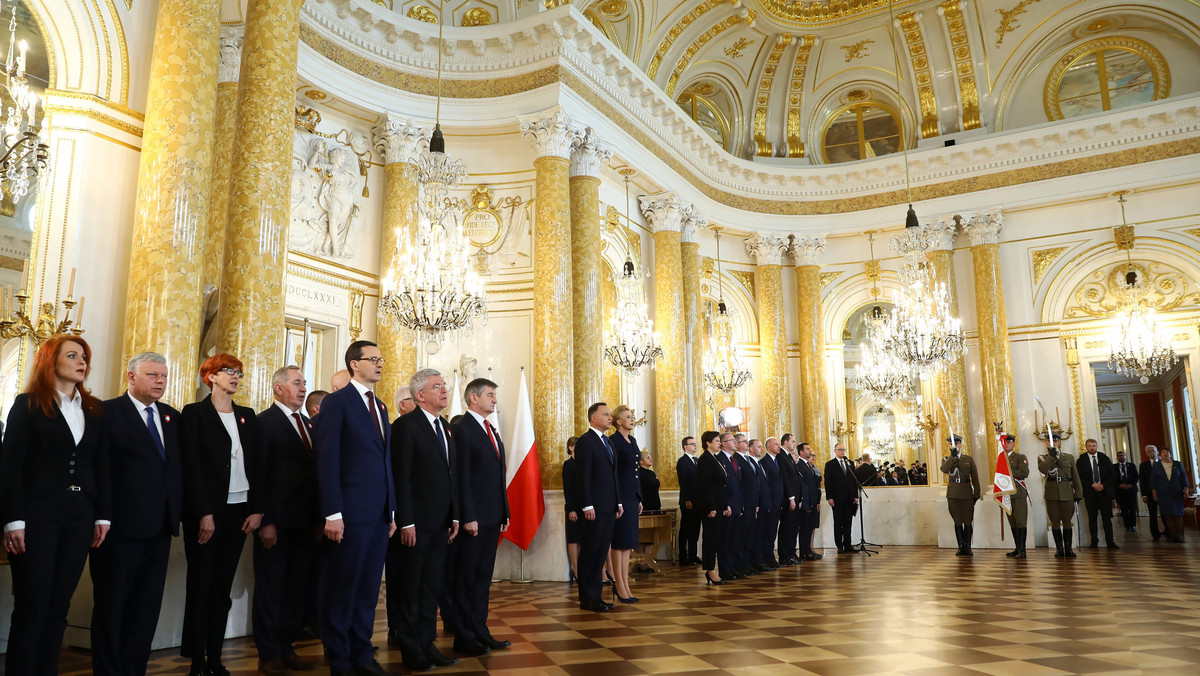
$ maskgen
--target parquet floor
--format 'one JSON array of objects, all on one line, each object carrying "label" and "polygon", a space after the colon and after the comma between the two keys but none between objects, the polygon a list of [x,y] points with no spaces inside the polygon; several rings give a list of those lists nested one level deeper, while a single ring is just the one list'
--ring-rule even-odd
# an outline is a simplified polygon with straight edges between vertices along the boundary
[{"label": "parquet floor", "polygon": [[[1200,674],[1200,537],[1190,530],[1187,544],[1152,543],[1142,528],[1136,535],[1119,531],[1120,551],[1080,551],[1078,560],[1055,560],[1052,551],[1038,549],[1024,562],[1005,558],[1002,551],[979,551],[974,558],[957,558],[952,551],[921,547],[888,547],[877,556],[837,555],[717,587],[704,587],[698,567],[663,566],[663,573],[636,576],[634,592],[642,602],[603,614],[579,611],[572,585],[558,583],[498,584],[493,588],[492,634],[513,641],[512,648],[432,672],[463,674],[565,674],[570,676],[679,673],[698,674],[956,674]],[[227,641],[225,663],[236,675],[256,674],[256,655],[250,638]],[[154,654],[151,674],[185,674],[187,664],[171,650]],[[400,673],[400,654],[385,648],[386,628],[381,604],[376,636],[383,666]],[[89,674],[87,652],[67,649],[62,659],[62,673]],[[302,655],[320,658],[320,644],[309,640],[299,650]],[[439,647],[449,655],[452,639],[440,638]]]}]

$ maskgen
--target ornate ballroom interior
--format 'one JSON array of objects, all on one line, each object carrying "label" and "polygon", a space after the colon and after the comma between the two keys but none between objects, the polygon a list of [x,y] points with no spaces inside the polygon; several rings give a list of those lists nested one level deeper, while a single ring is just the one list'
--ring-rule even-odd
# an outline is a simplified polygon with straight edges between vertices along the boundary
[{"label": "ornate ballroom interior", "polygon": [[[987,468],[996,464],[996,421],[1034,458],[1050,428],[1069,432],[1068,449],[1094,436],[1107,454],[1170,445],[1197,486],[1197,385],[1191,365],[1200,358],[1200,9],[1196,1],[1030,0],[453,0],[293,0],[3,0],[0,13],[22,55],[9,54],[3,204],[0,208],[0,283],[5,286],[0,404],[5,412],[24,385],[33,350],[50,332],[81,329],[95,355],[89,386],[103,398],[122,392],[126,359],[147,348],[166,355],[172,374],[165,401],[179,408],[203,395],[197,365],[216,350],[236,354],[247,367],[239,402],[261,409],[270,402],[270,375],[285,363],[302,365],[311,389],[325,389],[353,339],[376,340],[387,361],[380,394],[389,398],[417,367],[432,366],[460,384],[484,375],[499,383],[499,430],[510,433],[522,376],[527,377],[547,513],[530,550],[502,546],[496,577],[566,581],[560,465],[593,400],[629,404],[640,421],[634,435],[653,455],[666,506],[673,506],[679,441],[724,421],[759,439],[790,432],[813,444],[822,463],[840,440],[853,456],[938,463],[953,432]],[[878,543],[952,547],[941,473],[926,486],[880,491],[866,535]],[[935,333],[943,353],[917,363],[873,344],[880,314]],[[424,282],[461,296],[438,324],[415,329],[414,290]],[[170,611],[183,576],[171,573],[158,644],[169,646],[181,620]],[[976,532],[977,547],[1004,546],[998,522],[989,517]],[[68,639],[86,646],[87,607],[75,604]],[[8,624],[8,576],[0,573],[0,635]],[[1030,519],[1046,521],[1038,486]],[[233,614],[248,634],[247,600]],[[436,124],[445,152],[429,147]]]}]

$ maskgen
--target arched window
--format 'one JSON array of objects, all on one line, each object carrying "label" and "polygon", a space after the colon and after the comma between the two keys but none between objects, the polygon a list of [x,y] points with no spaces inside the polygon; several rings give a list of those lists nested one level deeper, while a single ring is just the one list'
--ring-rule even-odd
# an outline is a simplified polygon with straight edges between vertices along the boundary
[{"label": "arched window", "polygon": [[877,101],[851,103],[836,110],[829,118],[822,135],[822,150],[825,163],[837,163],[853,161],[890,154],[901,150],[903,142],[900,132],[901,128],[897,116],[893,110]]},{"label": "arched window", "polygon": [[[700,85],[687,89],[675,102],[694,120],[719,144],[724,148],[728,149],[728,141],[730,134],[730,124],[728,118],[711,98],[701,91],[715,91],[711,84],[702,83]],[[703,88],[707,85],[709,89]]]},{"label": "arched window", "polygon": [[1048,76],[1045,89],[1045,106],[1048,119],[1053,120],[1073,117],[1146,103],[1169,96],[1170,77],[1166,62],[1158,51],[1148,43],[1132,38],[1103,38],[1085,43],[1071,50],[1059,60]]}]

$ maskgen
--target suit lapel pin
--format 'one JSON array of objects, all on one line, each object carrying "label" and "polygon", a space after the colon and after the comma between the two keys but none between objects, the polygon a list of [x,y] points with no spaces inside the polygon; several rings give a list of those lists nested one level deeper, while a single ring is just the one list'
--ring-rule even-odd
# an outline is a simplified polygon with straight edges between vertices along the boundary
[{"label": "suit lapel pin", "polygon": [[246,418],[243,417],[239,418],[240,424],[245,424],[245,419]]},{"label": "suit lapel pin", "polygon": [[165,422],[169,423],[171,420],[171,418],[169,414],[167,415],[165,415],[164,418]]}]

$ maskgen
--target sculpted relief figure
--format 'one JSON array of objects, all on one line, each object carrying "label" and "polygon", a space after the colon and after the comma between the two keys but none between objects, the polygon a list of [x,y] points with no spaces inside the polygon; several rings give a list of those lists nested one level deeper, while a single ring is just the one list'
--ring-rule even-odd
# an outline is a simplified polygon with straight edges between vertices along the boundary
[{"label": "sculpted relief figure", "polygon": [[348,145],[341,140],[327,138],[298,125],[295,131],[292,171],[291,224],[289,232],[289,246],[295,250],[323,257],[344,260],[354,256],[354,242],[351,234],[361,230],[363,225],[360,215],[366,177],[361,169],[356,146],[367,147],[367,136],[358,132],[347,133]]}]

